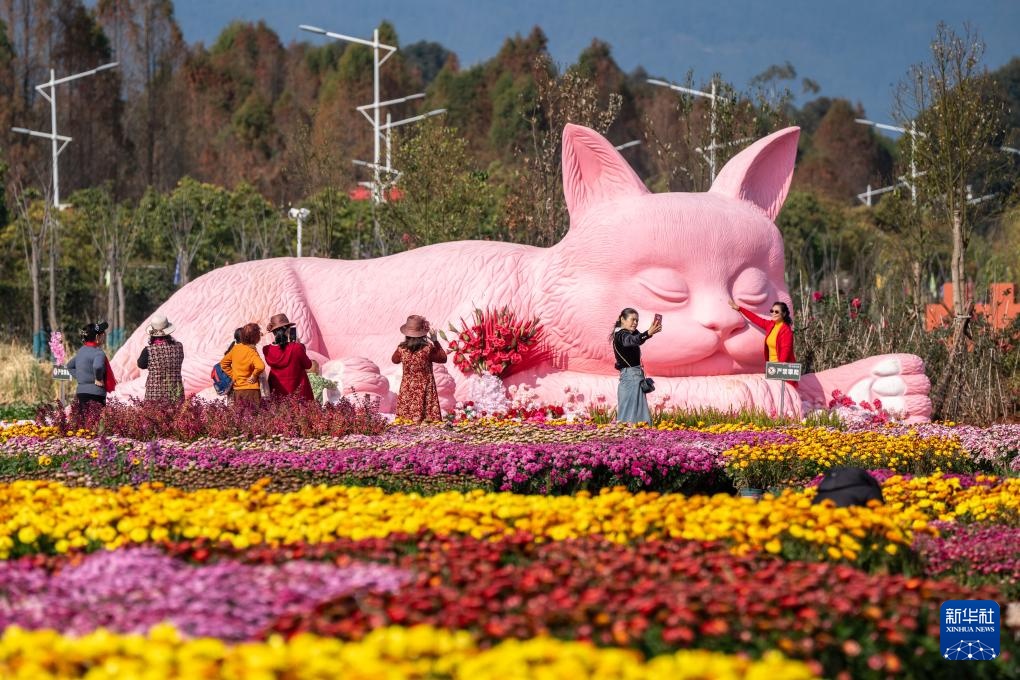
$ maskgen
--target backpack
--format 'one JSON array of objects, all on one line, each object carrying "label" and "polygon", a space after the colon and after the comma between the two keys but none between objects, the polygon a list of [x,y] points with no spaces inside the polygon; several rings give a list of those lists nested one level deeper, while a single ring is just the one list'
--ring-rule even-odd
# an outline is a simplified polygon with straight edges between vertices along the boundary
[{"label": "backpack", "polygon": [[815,504],[827,499],[833,500],[838,507],[845,507],[855,505],[866,505],[868,500],[876,500],[884,502],[881,486],[875,478],[862,468],[852,467],[836,467],[829,470],[824,476],[818,487],[818,491],[813,502]]},{"label": "backpack", "polygon": [[230,393],[233,388],[233,380],[222,368],[220,364],[216,362],[211,371],[211,377],[215,391],[219,395],[226,395]]}]

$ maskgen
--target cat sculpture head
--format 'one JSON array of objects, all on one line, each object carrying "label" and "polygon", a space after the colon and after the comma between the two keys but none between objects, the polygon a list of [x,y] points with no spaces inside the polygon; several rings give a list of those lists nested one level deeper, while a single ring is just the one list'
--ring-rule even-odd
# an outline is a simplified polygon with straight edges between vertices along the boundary
[{"label": "cat sculpture head", "polygon": [[640,314],[639,329],[647,329],[655,312],[663,315],[663,330],[642,347],[642,362],[650,374],[661,376],[698,376],[761,372],[763,361],[763,334],[727,305],[729,299],[764,316],[774,300],[792,303],[784,281],[784,253],[782,237],[774,222],[787,196],[793,173],[799,129],[792,127],[775,132],[741,151],[722,168],[708,193],[651,193],[616,149],[595,130],[568,124],[563,135],[563,185],[571,226],[563,240],[550,250],[545,320],[555,331],[565,367],[586,372],[605,372],[606,363],[614,360],[609,337],[620,310],[633,306]]}]

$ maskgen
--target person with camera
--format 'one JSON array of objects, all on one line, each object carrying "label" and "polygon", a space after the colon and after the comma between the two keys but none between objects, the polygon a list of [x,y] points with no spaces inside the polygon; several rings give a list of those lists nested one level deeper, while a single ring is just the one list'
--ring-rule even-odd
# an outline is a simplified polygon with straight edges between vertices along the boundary
[{"label": "person with camera", "polygon": [[91,404],[106,405],[107,394],[115,389],[116,383],[109,361],[102,348],[106,338],[107,321],[84,325],[79,331],[82,346],[65,366],[77,380],[76,395],[80,408],[84,409]]},{"label": "person with camera", "polygon": [[397,347],[391,358],[392,364],[402,363],[402,376],[396,404],[396,418],[419,423],[423,421],[440,421],[442,417],[432,363],[447,363],[447,354],[438,341],[436,332],[425,318],[419,315],[410,315],[399,330],[404,336],[404,340]]},{"label": "person with camera", "polygon": [[641,332],[637,331],[638,313],[634,308],[626,308],[621,311],[615,324],[612,339],[613,348],[616,361],[615,366],[620,372],[616,421],[623,423],[651,423],[651,417],[646,394],[654,390],[654,385],[650,378],[646,378],[641,363],[641,345],[652,336],[662,330],[661,318],[658,314],[647,331]]},{"label": "person with camera", "polygon": [[313,392],[307,372],[312,366],[312,362],[307,355],[304,345],[297,341],[296,325],[290,321],[284,313],[272,315],[266,330],[274,335],[274,344],[265,346],[263,350],[265,361],[271,370],[268,377],[269,392],[272,397],[283,397],[292,395],[301,400],[314,400]]},{"label": "person with camera", "polygon": [[175,328],[165,315],[158,314],[153,316],[148,327],[149,343],[142,351],[136,363],[139,368],[148,370],[145,389],[145,400],[178,403],[184,401],[184,389],[182,375],[184,352],[182,344],[171,336]]}]

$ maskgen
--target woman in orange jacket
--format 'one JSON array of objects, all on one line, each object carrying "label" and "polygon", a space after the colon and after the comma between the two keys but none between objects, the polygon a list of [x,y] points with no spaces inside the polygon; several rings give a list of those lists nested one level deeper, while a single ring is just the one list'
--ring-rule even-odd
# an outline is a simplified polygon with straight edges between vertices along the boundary
[{"label": "woman in orange jacket", "polygon": [[729,303],[730,307],[739,312],[752,323],[762,329],[766,335],[765,340],[764,355],[766,362],[795,362],[794,345],[792,326],[792,320],[789,309],[786,303],[779,301],[773,303],[770,310],[770,319],[763,318],[751,311],[738,305],[731,299]]},{"label": "woman in orange jacket", "polygon": [[233,381],[233,401],[237,406],[258,408],[261,401],[259,377],[265,370],[265,365],[256,348],[261,336],[260,327],[255,323],[248,323],[240,329],[239,342],[234,344],[220,362],[221,368]]}]

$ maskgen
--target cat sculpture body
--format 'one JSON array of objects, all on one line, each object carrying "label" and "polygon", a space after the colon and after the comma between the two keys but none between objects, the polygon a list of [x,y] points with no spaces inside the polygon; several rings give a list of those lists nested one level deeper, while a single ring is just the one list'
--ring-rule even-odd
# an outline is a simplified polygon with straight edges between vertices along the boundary
[{"label": "cat sculpture body", "polygon": [[[286,313],[324,374],[341,382],[343,390],[374,395],[388,409],[400,379],[389,358],[401,337],[397,330],[409,314],[422,314],[440,329],[469,318],[474,308],[509,306],[521,318],[538,317],[546,332],[546,360],[510,376],[507,383],[530,384],[545,403],[562,403],[565,391],[613,406],[618,376],[609,337],[618,313],[627,306],[637,309],[645,329],[656,312],[663,315],[663,330],[641,348],[646,373],[656,379],[656,397],[675,407],[776,410],[784,388],[787,413],[796,415],[825,404],[836,389],[859,401],[881,399],[885,407],[915,422],[930,416],[929,383],[920,357],[904,354],[876,356],[833,369],[805,375],[798,388],[764,379],[763,334],[727,305],[730,298],[764,316],[774,300],[793,303],[784,282],[783,238],[774,223],[791,184],[799,129],[786,128],[758,141],[728,161],[707,193],[650,193],[619,153],[598,132],[568,124],[563,135],[563,186],[570,217],[570,230],[559,243],[547,249],[499,242],[465,241],[437,244],[373,260],[344,261],[316,258],[278,258],[225,266],[189,282],[155,311],[173,320],[185,349],[184,381],[187,394],[208,390],[210,366],[221,358],[236,328],[252,320],[263,325],[273,313]],[[144,376],[134,363],[146,340],[143,323],[112,360],[120,397],[143,394]],[[451,363],[436,374],[445,411],[452,406],[455,394],[463,396],[465,378]]]}]

